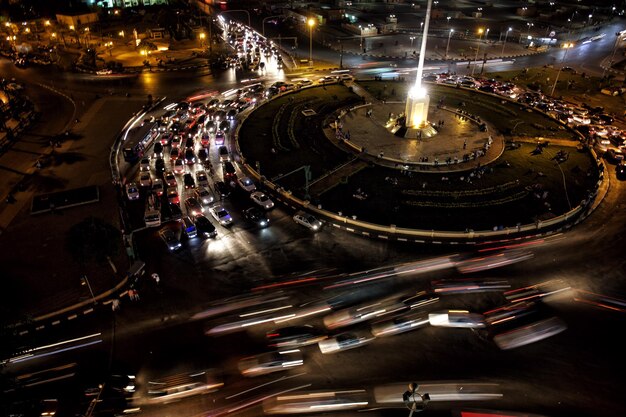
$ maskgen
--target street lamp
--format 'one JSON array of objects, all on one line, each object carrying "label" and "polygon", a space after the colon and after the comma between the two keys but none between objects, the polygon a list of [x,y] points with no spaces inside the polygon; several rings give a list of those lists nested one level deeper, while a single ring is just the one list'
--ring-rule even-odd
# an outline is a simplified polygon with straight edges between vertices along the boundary
[{"label": "street lamp", "polygon": [[447,19],[447,23],[448,27],[449,27],[451,16],[447,16],[446,19]]},{"label": "street lamp", "polygon": [[565,48],[565,52],[561,62],[561,67],[560,67],[551,90],[551,94],[549,95],[553,96],[557,83],[565,61],[566,56],[568,51],[573,45],[572,43],[568,43],[563,45],[563,48]]},{"label": "street lamp", "polygon": [[410,36],[409,39],[410,39],[411,47],[412,49],[413,45],[413,41],[417,38],[414,36]]},{"label": "street lamp", "polygon": [[481,27],[478,31],[479,35],[479,39],[478,39],[475,57],[474,62],[474,64],[472,68],[471,75],[474,75],[474,73],[478,56],[480,45],[480,43],[482,39],[482,35],[484,32],[484,31]]},{"label": "street lamp", "polygon": [[527,23],[528,29],[527,37],[530,36],[530,28],[534,26],[534,24],[529,22]]},{"label": "street lamp", "polygon": [[119,35],[119,36],[123,38],[125,37],[125,33],[124,30],[122,30],[118,33]]},{"label": "street lamp", "polygon": [[509,27],[505,34],[504,43],[503,42],[502,53],[500,54],[504,55],[504,52],[507,39],[508,35],[508,33],[512,31],[512,29],[513,28]]},{"label": "street lamp", "polygon": [[206,37],[206,34],[203,32],[202,31],[199,35],[199,37],[201,41],[201,48],[205,47],[204,46],[204,41]]},{"label": "street lamp", "polygon": [[449,32],[446,49],[445,56],[444,60],[448,58],[448,54],[450,42],[451,36],[454,31],[454,29],[450,29]]},{"label": "street lamp", "polygon": [[313,65],[312,58],[312,31],[315,24],[315,20],[313,18],[309,18],[307,22],[307,23],[309,27],[310,42],[309,61],[309,65],[311,66]]}]

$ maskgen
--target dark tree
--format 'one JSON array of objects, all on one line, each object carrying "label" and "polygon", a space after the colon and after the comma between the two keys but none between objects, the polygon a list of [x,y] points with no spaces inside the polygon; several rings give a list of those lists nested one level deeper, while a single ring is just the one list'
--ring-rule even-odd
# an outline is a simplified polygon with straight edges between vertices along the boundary
[{"label": "dark tree", "polygon": [[94,217],[89,217],[69,228],[67,239],[67,245],[68,249],[74,258],[83,265],[87,262],[93,260],[100,262],[108,261],[106,260],[120,252],[122,238],[121,233],[117,228],[101,219]]}]

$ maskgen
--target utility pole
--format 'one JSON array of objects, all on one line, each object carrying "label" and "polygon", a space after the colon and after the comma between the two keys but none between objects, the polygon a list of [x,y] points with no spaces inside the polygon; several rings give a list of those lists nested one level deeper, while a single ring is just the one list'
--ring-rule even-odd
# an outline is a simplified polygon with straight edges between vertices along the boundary
[{"label": "utility pole", "polygon": [[92,297],[93,303],[97,305],[97,301],[96,300],[93,292],[88,279],[86,275],[83,275],[81,278],[81,285],[87,285],[87,286]]}]

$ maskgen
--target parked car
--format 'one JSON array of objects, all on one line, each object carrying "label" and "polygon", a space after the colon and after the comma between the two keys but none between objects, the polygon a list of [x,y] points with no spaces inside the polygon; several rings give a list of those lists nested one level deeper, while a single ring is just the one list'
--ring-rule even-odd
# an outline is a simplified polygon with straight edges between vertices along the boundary
[{"label": "parked car", "polygon": [[169,202],[173,204],[179,204],[180,202],[180,198],[179,196],[177,187],[169,187],[167,190],[167,197]]},{"label": "parked car", "polygon": [[157,174],[162,173],[164,170],[165,172],[165,162],[163,158],[157,158],[155,162],[155,170]]},{"label": "parked car", "polygon": [[195,219],[195,224],[198,232],[201,237],[215,237],[217,234],[216,228],[213,225],[204,215],[198,215]]},{"label": "parked car", "polygon": [[293,217],[295,222],[315,231],[319,230],[322,226],[322,222],[312,215],[302,211],[298,211]]},{"label": "parked car", "polygon": [[163,158],[163,145],[159,142],[155,142],[153,149],[153,157],[154,159]]},{"label": "parked car", "polygon": [[270,223],[270,220],[263,210],[258,207],[253,207],[246,209],[243,213],[245,219],[254,224],[260,227],[268,227]]},{"label": "parked car", "polygon": [[180,240],[176,237],[175,233],[169,228],[164,228],[159,231],[159,234],[162,239],[170,251],[176,251],[182,247]]},{"label": "parked car", "polygon": [[262,192],[258,191],[256,191],[250,194],[250,196],[251,200],[266,210],[272,209],[274,207],[274,203],[267,195]]},{"label": "parked car", "polygon": [[230,226],[233,222],[232,218],[230,214],[223,206],[218,205],[210,208],[209,210],[212,216],[223,226]]},{"label": "parked car", "polygon": [[170,142],[172,148],[177,148],[179,147],[181,143],[181,139],[180,135],[175,135]]},{"label": "parked car", "polygon": [[139,190],[136,183],[132,182],[126,184],[126,193],[129,200],[136,200],[140,198]]},{"label": "parked car", "polygon": [[304,365],[303,358],[300,350],[294,349],[294,350],[269,352],[241,359],[238,363],[238,369],[243,376],[252,377],[276,372],[285,371],[295,367]]},{"label": "parked car", "polygon": [[207,161],[209,158],[208,150],[205,148],[200,148],[197,155],[199,160],[202,161]]},{"label": "parked car", "polygon": [[193,148],[187,148],[185,151],[185,158],[184,156],[185,162],[186,164],[191,165],[195,163],[196,161],[196,157]]},{"label": "parked car", "polygon": [[174,148],[174,147],[170,149],[170,160],[173,161],[178,159],[180,154],[180,152],[179,148]]},{"label": "parked car", "polygon": [[218,146],[224,145],[225,139],[225,133],[221,130],[220,130],[216,132],[215,137],[215,144]]},{"label": "parked car", "polygon": [[220,181],[216,181],[215,183],[215,187],[222,197],[225,198],[229,196],[231,191],[230,189],[224,182]]},{"label": "parked car", "polygon": [[155,178],[152,182],[152,192],[158,196],[162,196],[164,192],[164,187],[163,182],[164,181],[159,178]]}]

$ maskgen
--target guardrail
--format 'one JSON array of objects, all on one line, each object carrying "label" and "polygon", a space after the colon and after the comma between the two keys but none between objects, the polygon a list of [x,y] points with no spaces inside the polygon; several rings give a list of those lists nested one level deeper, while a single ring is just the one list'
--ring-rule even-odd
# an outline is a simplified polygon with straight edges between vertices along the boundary
[{"label": "guardrail", "polygon": [[[310,211],[334,227],[340,228],[350,232],[373,238],[409,242],[443,244],[475,244],[479,241],[507,238],[511,237],[516,238],[531,235],[543,235],[561,231],[569,228],[577,224],[581,221],[597,207],[594,203],[604,182],[603,165],[596,155],[594,150],[590,148],[591,155],[595,157],[596,164],[600,172],[600,177],[596,185],[596,190],[572,210],[548,220],[539,220],[531,224],[519,225],[496,230],[484,230],[476,231],[469,229],[465,231],[443,231],[400,228],[393,224],[388,226],[362,221],[322,209],[322,205],[315,206],[309,201],[293,196],[291,191],[285,190],[270,181],[245,162],[245,158],[241,153],[238,141],[239,130],[247,118],[253,112],[249,112],[241,121],[234,132],[235,148],[240,157],[242,169],[251,177],[270,190],[279,201],[295,210],[302,209]],[[504,100],[513,101],[506,97],[472,90],[476,92],[494,96]],[[299,91],[293,90],[278,95],[272,98],[276,98]],[[581,137],[581,134],[565,125]],[[263,103],[259,107],[271,101],[267,100]]]}]

